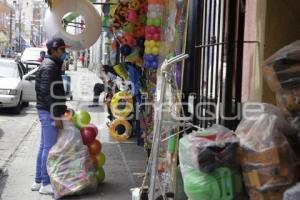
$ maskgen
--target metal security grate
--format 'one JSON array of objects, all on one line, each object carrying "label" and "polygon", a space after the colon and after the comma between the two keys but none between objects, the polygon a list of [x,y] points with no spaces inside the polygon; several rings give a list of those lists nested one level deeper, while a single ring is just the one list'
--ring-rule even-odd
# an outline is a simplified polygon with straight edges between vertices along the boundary
[{"label": "metal security grate", "polygon": [[245,0],[203,0],[195,1],[191,0],[189,9],[190,13],[188,38],[188,52],[191,58],[188,62],[184,72],[184,82],[183,87],[184,101],[187,101],[188,95],[193,94],[195,98],[194,105],[194,114],[193,118],[194,122],[204,128],[208,127],[215,123],[224,125],[229,128],[234,129],[239,121],[241,108],[242,64],[243,57],[244,19],[244,10]]}]

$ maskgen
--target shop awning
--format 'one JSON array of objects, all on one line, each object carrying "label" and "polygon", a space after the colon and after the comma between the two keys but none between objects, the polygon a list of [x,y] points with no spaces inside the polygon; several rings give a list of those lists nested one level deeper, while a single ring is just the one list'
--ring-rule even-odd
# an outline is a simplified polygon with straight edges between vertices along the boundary
[{"label": "shop awning", "polygon": [[9,40],[7,36],[2,32],[0,32],[0,43],[5,43],[9,42]]}]

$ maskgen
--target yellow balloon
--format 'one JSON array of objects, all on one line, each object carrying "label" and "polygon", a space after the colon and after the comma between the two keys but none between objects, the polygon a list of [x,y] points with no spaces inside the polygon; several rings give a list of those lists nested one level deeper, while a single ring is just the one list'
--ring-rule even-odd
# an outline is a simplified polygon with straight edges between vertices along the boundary
[{"label": "yellow balloon", "polygon": [[144,44],[146,48],[149,47],[149,41],[147,39]]},{"label": "yellow balloon", "polygon": [[147,54],[151,54],[152,50],[151,52],[152,49],[148,47],[145,48],[145,53]]},{"label": "yellow balloon", "polygon": [[159,49],[157,47],[153,47],[155,48],[152,48],[152,54],[157,55],[159,54]]},{"label": "yellow balloon", "polygon": [[156,45],[155,41],[151,40],[150,42],[149,40],[149,46],[150,48],[154,48]]},{"label": "yellow balloon", "polygon": [[155,44],[156,47],[159,47],[160,46],[160,42],[158,40]]}]

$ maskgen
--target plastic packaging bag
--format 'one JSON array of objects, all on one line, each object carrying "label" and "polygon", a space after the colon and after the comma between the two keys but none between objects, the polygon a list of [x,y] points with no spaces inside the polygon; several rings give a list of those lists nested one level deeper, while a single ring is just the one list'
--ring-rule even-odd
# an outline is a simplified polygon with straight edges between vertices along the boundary
[{"label": "plastic packaging bag", "polygon": [[300,50],[300,40],[289,45],[284,47],[278,51],[265,61],[263,69],[264,75],[267,82],[271,90],[276,93],[276,97],[278,104],[282,110],[286,113],[291,112],[300,112]]},{"label": "plastic packaging bag", "polygon": [[278,194],[278,190],[284,191],[285,188],[294,184],[297,177],[296,169],[299,163],[299,161],[291,147],[290,143],[288,142],[288,138],[294,136],[297,132],[291,127],[280,113],[276,107],[266,104],[260,104],[262,109],[259,114],[249,110],[244,113],[248,118],[242,120],[236,131],[237,136],[240,138],[241,152],[241,157],[244,175],[245,184],[252,199],[256,199],[262,195],[263,199],[268,199],[268,196],[272,195],[272,191],[277,191],[276,195],[282,196],[282,192]]},{"label": "plastic packaging bag", "polygon": [[238,169],[238,140],[233,132],[222,126],[215,125],[199,133],[195,132],[185,136],[180,140],[179,151],[180,166],[183,177],[185,191],[190,200],[204,200],[235,199],[242,190],[242,185],[240,172]]},{"label": "plastic packaging bag", "polygon": [[73,123],[69,122],[64,122],[64,128],[56,144],[52,148],[49,153],[48,160],[48,171],[50,178],[54,191],[54,195],[56,199],[66,196],[73,195],[77,195],[93,191],[97,189],[97,182],[95,173],[95,169],[89,154],[88,149],[85,145],[83,145],[80,133],[78,129],[74,127]]},{"label": "plastic packaging bag", "polygon": [[298,184],[294,186],[286,191],[285,191],[283,200],[298,200],[300,196],[300,185],[298,182]]}]

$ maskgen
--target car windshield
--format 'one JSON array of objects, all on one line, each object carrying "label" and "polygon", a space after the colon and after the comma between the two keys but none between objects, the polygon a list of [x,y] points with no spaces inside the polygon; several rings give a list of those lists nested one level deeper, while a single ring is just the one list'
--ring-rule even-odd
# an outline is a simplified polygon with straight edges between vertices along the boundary
[{"label": "car windshield", "polygon": [[13,63],[1,62],[0,60],[0,78],[18,78],[19,76],[19,74],[17,64]]},{"label": "car windshield", "polygon": [[28,48],[27,50],[26,48],[21,57],[22,62],[23,61],[37,61],[40,57],[40,52],[44,50],[40,49],[36,49]]}]

